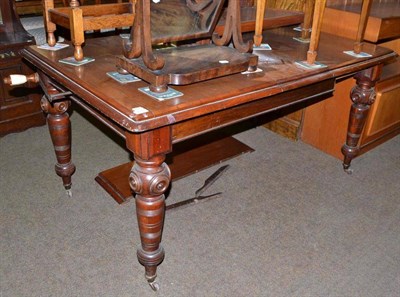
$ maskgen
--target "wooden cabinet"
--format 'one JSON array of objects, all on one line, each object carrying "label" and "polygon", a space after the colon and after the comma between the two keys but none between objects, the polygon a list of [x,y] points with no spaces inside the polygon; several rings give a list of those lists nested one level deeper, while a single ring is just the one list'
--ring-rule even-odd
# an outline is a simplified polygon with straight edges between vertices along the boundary
[{"label": "wooden cabinet", "polygon": [[[341,147],[346,136],[347,126],[340,124],[345,122],[349,115],[348,111],[351,103],[349,96],[354,81],[351,77],[338,83],[334,97],[305,109],[301,134],[301,140],[335,157],[342,159]],[[376,100],[372,106],[360,139],[361,154],[400,133],[400,60],[387,65],[383,69],[381,81],[376,84]],[[390,48],[400,53],[400,1],[374,1],[365,34],[366,41]],[[336,3],[326,8],[322,30],[328,33],[339,35],[351,39],[355,39],[361,3],[356,1],[346,2],[335,1]]]},{"label": "wooden cabinet", "polygon": [[377,99],[375,104],[371,106],[370,114],[362,135],[361,142],[361,146],[364,151],[374,144],[378,144],[391,137],[399,134],[400,130],[400,60],[398,62],[387,66],[384,70],[384,75],[382,81],[377,85],[376,90]]},{"label": "wooden cabinet", "polygon": [[45,118],[40,107],[40,101],[42,93],[39,87],[32,85],[12,87],[4,84],[3,79],[9,75],[17,73],[26,74],[30,74],[34,72],[22,59],[18,51],[28,45],[35,44],[34,38],[25,31],[19,21],[19,19],[15,12],[15,8],[13,0],[2,0],[0,3],[1,22],[0,23],[0,135],[4,135],[13,132],[24,130],[30,127],[45,124]]}]

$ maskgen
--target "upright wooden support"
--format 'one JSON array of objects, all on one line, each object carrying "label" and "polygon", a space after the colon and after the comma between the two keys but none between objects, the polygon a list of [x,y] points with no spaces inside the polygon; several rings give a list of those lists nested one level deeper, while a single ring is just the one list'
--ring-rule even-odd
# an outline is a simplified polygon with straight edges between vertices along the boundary
[{"label": "upright wooden support", "polygon": [[70,25],[71,35],[71,40],[74,46],[74,56],[77,61],[81,61],[83,58],[83,54],[82,45],[84,42],[84,38],[83,17],[83,13],[82,9],[78,8],[71,8],[69,12]]},{"label": "upright wooden support", "polygon": [[317,55],[317,51],[319,42],[320,35],[322,23],[322,20],[326,4],[326,0],[316,0],[314,9],[314,13],[310,43],[309,49],[307,53],[307,63],[311,65],[315,63]]},{"label": "upright wooden support", "polygon": [[361,53],[362,49],[362,44],[364,37],[365,31],[367,24],[372,4],[372,0],[364,0],[362,6],[362,8],[359,22],[357,34],[356,39],[354,46],[354,53],[359,54]]},{"label": "upright wooden support", "polygon": [[260,46],[262,42],[262,34],[264,18],[266,2],[268,0],[257,0],[256,7],[256,21],[255,28],[254,43],[256,46]]},{"label": "upright wooden support", "polygon": [[306,0],[304,3],[304,20],[302,25],[301,38],[304,40],[308,40],[310,39],[313,16],[314,8],[314,4],[315,0]]},{"label": "upright wooden support", "polygon": [[[225,26],[223,35],[220,37],[215,32],[212,37],[212,40],[216,45],[221,46],[228,45],[231,40],[233,40],[233,45],[239,52],[244,53],[248,53],[252,51],[253,45],[252,41],[245,42],[243,41],[241,29],[241,18],[240,1],[229,0],[228,3],[227,13]],[[258,0],[261,1],[267,1],[265,0]]]},{"label": "upright wooden support", "polygon": [[65,7],[54,8],[54,0],[42,0],[44,20],[47,34],[47,42],[49,46],[56,46],[56,39],[54,33],[56,29],[56,25],[69,29],[71,33],[71,40],[74,46],[74,57],[76,61],[81,61],[84,57],[82,46],[85,41],[84,31],[88,31],[101,32],[100,29],[117,28],[131,26],[134,20],[134,8],[135,0],[130,0],[126,3],[122,3],[122,0],[115,0],[116,4],[106,4],[102,5],[100,0],[95,1],[96,5],[92,5],[84,6],[84,0],[63,0]]},{"label": "upright wooden support", "polygon": [[[159,55],[154,54],[152,48],[152,37],[150,27],[150,10],[151,6],[149,1],[142,0],[138,0],[136,6],[136,14],[131,32],[131,39],[128,41],[124,40],[124,56],[130,59],[134,59],[142,56],[144,64],[151,70],[158,70],[163,68],[165,62],[163,58]],[[136,42],[132,42],[133,39]]]},{"label": "upright wooden support", "polygon": [[43,8],[43,14],[45,27],[47,34],[47,41],[48,45],[53,46],[55,46],[56,42],[56,39],[54,33],[56,30],[56,24],[50,21],[49,10],[54,9],[54,1],[52,0],[42,0]]}]

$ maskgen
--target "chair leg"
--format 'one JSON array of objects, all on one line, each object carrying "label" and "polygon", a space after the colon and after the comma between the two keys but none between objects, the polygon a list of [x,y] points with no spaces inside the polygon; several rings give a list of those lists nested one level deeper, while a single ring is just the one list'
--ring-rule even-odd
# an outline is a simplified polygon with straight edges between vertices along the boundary
[{"label": "chair leg", "polygon": [[367,24],[372,4],[372,0],[364,0],[362,5],[362,9],[358,26],[358,28],[356,40],[354,46],[354,53],[358,54],[361,53],[362,49],[362,44],[364,37],[365,31]]},{"label": "chair leg", "polygon": [[260,46],[262,42],[262,35],[264,18],[265,10],[266,0],[257,0],[256,5],[256,21],[255,34],[253,38],[254,42],[254,43],[256,46]]},{"label": "chair leg", "polygon": [[316,0],[314,11],[314,13],[312,29],[309,49],[307,53],[307,63],[311,65],[315,63],[317,55],[317,50],[318,48],[321,29],[322,24],[322,20],[325,9],[326,4],[326,0]]},{"label": "chair leg", "polygon": [[74,56],[77,61],[81,61],[83,58],[83,52],[82,45],[84,42],[84,38],[83,17],[83,13],[81,9],[79,8],[71,8],[70,11],[70,21],[71,41],[75,48],[74,51]]},{"label": "chair leg", "polygon": [[43,7],[44,15],[43,13],[45,27],[47,35],[47,42],[49,46],[54,46],[56,43],[56,39],[54,33],[56,29],[56,24],[50,21],[49,12],[49,10],[54,8],[54,1],[52,0],[44,0],[43,3]]},{"label": "chair leg", "polygon": [[304,4],[304,20],[302,28],[301,38],[305,40],[309,40],[310,39],[312,23],[314,6],[314,0],[306,0]]}]

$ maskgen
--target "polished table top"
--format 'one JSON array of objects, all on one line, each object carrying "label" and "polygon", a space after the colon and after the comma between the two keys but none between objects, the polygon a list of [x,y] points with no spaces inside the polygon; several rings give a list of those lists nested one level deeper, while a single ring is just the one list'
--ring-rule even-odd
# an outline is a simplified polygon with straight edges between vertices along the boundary
[{"label": "polished table top", "polygon": [[[85,55],[96,59],[95,61],[78,67],[60,63],[59,60],[73,55],[73,46],[55,52],[39,49],[35,46],[30,47],[23,51],[23,56],[41,70],[66,88],[71,90],[85,102],[116,122],[122,128],[132,132],[140,132],[166,125],[183,121],[195,117],[231,107],[328,79],[352,74],[362,69],[370,67],[390,59],[396,55],[390,50],[370,44],[365,44],[363,51],[373,55],[369,58],[357,58],[344,54],[343,51],[352,49],[353,41],[322,33],[318,53],[317,61],[328,67],[310,70],[296,65],[295,61],[305,61],[308,45],[292,40],[299,33],[289,28],[282,28],[267,31],[264,35],[264,41],[271,45],[272,51],[254,51],[259,57],[259,67],[263,72],[248,74],[237,74],[184,86],[171,86],[175,89],[183,93],[183,96],[168,100],[160,101],[142,93],[137,89],[149,85],[142,81],[126,84],[120,84],[105,74],[116,70],[115,61],[115,55],[122,55],[122,38],[118,36],[90,39],[85,46]],[[149,111],[141,114],[136,114],[131,110],[141,107]]]}]

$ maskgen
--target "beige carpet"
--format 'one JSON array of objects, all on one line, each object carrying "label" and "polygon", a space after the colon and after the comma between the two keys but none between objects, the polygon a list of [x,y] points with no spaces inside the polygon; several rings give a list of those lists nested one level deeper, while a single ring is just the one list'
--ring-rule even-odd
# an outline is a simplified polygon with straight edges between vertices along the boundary
[{"label": "beige carpet", "polygon": [[[168,296],[172,297],[187,296],[283,296],[398,297],[400,288],[400,137],[395,138],[353,161],[354,174],[350,176],[343,172],[340,162],[300,142],[295,143],[274,134],[263,128],[252,129],[235,136],[256,150],[225,162],[232,166],[207,192],[222,191],[222,197],[189,207],[167,213],[163,241],[166,257],[159,269],[160,292],[153,293],[144,280],[143,268],[137,263],[135,249],[139,242],[134,203],[118,206],[93,179],[97,172],[129,160],[129,154],[115,142],[75,111],[72,116],[73,130],[73,156],[77,169],[73,179],[73,198],[66,197],[60,180],[54,172],[54,156],[46,127],[34,128],[21,133],[9,135],[0,139],[0,216],[1,220],[0,261],[0,297],[39,296]],[[190,196],[219,165],[173,183],[168,201],[180,201]]]}]

